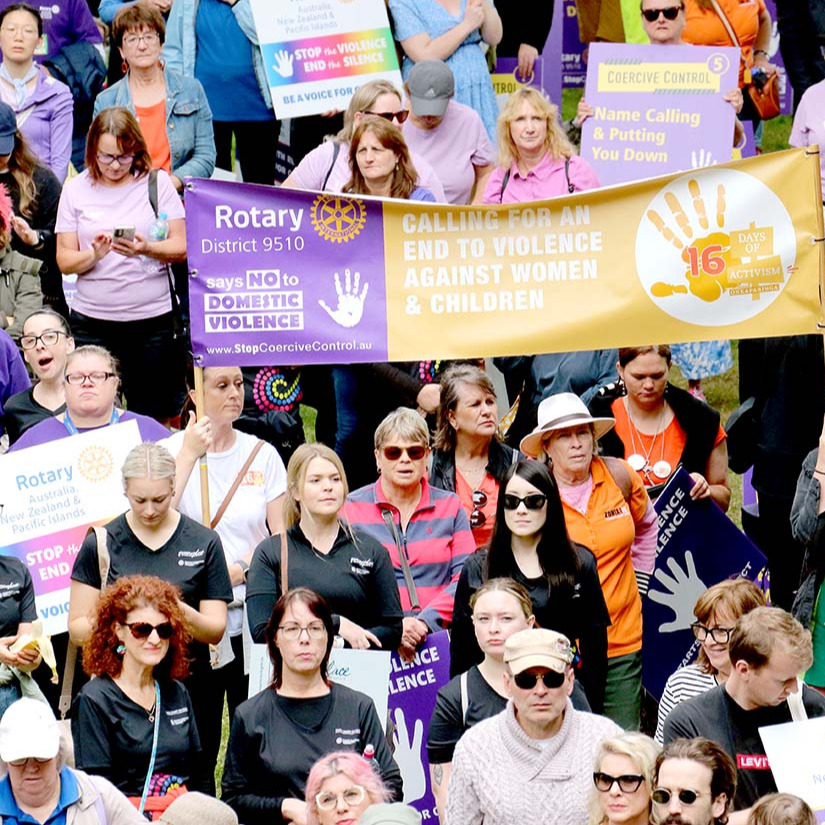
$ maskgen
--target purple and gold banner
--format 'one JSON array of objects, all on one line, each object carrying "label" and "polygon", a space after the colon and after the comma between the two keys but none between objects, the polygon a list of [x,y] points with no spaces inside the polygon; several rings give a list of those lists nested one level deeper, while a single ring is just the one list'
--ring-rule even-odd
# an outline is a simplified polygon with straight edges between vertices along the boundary
[{"label": "purple and gold banner", "polygon": [[374,200],[216,181],[190,180],[186,198],[193,345],[198,365],[292,365],[474,357],[619,347],[654,341],[689,341],[813,333],[820,317],[819,286],[822,228],[818,154],[798,148],[685,173],[533,203],[480,207]]}]

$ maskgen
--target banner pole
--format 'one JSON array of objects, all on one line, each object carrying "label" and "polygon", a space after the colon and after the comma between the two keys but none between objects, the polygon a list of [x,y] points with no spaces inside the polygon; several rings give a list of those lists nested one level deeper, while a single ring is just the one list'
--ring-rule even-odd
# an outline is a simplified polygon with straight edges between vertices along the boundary
[{"label": "banner pole", "polygon": [[[201,492],[202,524],[209,526],[211,522],[211,513],[209,497],[207,455],[205,452],[199,459],[200,486]],[[195,366],[194,373],[196,420],[200,420],[205,413],[203,374],[203,368]]]},{"label": "banner pole", "polygon": [[[823,280],[825,276],[825,217],[823,216],[821,178],[820,157],[819,146],[815,144],[806,148],[806,158],[810,158],[809,162],[815,171],[812,179],[815,190],[815,196],[818,207],[816,211],[816,219],[817,227],[816,236],[812,241],[818,245],[819,300],[821,315],[825,320],[825,294]],[[818,325],[821,331],[825,331],[825,324],[821,319]]]}]

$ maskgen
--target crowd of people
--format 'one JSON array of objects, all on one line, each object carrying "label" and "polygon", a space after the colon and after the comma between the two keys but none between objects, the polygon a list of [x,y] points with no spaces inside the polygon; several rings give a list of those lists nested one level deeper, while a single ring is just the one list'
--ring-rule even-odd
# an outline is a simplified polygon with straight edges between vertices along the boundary
[{"label": "crowd of people", "polygon": [[[438,816],[451,825],[570,825],[812,825],[815,816],[801,799],[777,792],[758,728],[825,715],[824,541],[825,394],[809,386],[823,359],[822,340],[813,336],[744,343],[739,350],[741,401],[750,401],[753,483],[760,496],[760,524],[749,531],[770,560],[771,596],[745,578],[711,583],[694,604],[697,659],[669,676],[656,715],[642,713],[642,603],[656,566],[658,526],[654,501],[680,467],[690,475],[690,497],[698,508],[730,509],[728,435],[700,380],[731,367],[729,342],[497,357],[512,408],[508,417],[483,359],[335,365],[298,374],[281,367],[211,366],[193,376],[187,336],[185,180],[237,165],[245,182],[274,185],[279,131],[248,0],[72,0],[50,7],[0,1],[0,434],[11,453],[133,420],[141,437],[121,467],[127,511],[88,532],[72,564],[67,633],[53,640],[71,706],[69,734],[55,720],[56,697],[35,642],[35,590],[24,562],[0,554],[0,817],[16,823],[123,825],[137,822],[326,825],[421,825],[421,816],[403,801],[402,760],[370,697],[338,683],[328,672],[332,647],[392,651],[411,664],[432,633],[450,630],[450,681],[440,689],[424,738]],[[540,89],[523,84],[498,108],[489,69],[491,55],[516,57],[521,78],[531,76],[550,24],[542,7],[530,24],[489,0],[388,0],[404,83],[363,82],[344,111],[294,120],[287,188],[449,204],[514,204],[599,188],[598,174],[576,151],[574,131]],[[740,45],[742,57],[737,88],[719,93],[742,120],[760,122],[748,91],[755,77],[770,77],[771,20],[762,0],[642,0],[629,21],[624,1],[603,0],[596,18],[581,0],[582,27],[607,32],[614,13],[656,45]],[[799,103],[790,144],[825,146],[821,120],[825,63],[815,56],[791,71]],[[252,644],[265,644],[274,675],[267,689],[248,697]],[[301,443],[300,403],[318,408],[316,441]],[[672,364],[681,366],[687,390],[669,381]],[[62,276],[78,279],[69,307]],[[575,126],[595,113],[582,98]],[[109,39],[108,84],[104,87],[104,35]],[[224,709],[230,729],[221,759]],[[78,649],[83,673],[70,674]]]}]

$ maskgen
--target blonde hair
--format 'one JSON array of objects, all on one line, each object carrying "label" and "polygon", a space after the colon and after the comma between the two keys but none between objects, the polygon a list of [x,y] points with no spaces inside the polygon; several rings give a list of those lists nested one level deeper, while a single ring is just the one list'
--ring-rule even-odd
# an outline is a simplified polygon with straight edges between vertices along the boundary
[{"label": "blonde hair", "polygon": [[122,467],[122,478],[125,487],[128,480],[133,478],[164,479],[170,479],[174,487],[176,468],[175,460],[169,451],[159,444],[151,442],[143,442],[132,449],[128,454]]},{"label": "blonde hair", "polygon": [[764,796],[758,800],[751,810],[747,825],[816,825],[817,821],[815,814],[807,803],[797,796],[787,793],[773,793]]},{"label": "blonde hair", "polygon": [[[654,769],[657,757],[660,751],[660,746],[648,736],[637,732],[628,732],[602,741],[594,763],[594,772],[599,772],[602,759],[607,755],[618,755],[628,757],[632,762],[636,770],[643,776],[648,788],[648,796],[653,788]],[[588,801],[588,825],[605,825],[607,818],[599,801],[603,795],[593,784]]]},{"label": "blonde hair", "polygon": [[390,435],[396,434],[403,440],[421,444],[429,447],[429,430],[424,419],[414,410],[404,407],[399,407],[385,417],[376,430],[374,437],[374,445],[376,450],[380,450]]},{"label": "blonde hair", "polygon": [[527,103],[542,116],[546,122],[545,150],[554,160],[571,157],[574,153],[572,145],[561,128],[558,107],[550,102],[539,90],[531,87],[523,87],[511,94],[501,112],[497,122],[498,150],[498,166],[508,170],[513,162],[518,159],[519,153],[511,134],[510,125],[516,118],[522,105]]},{"label": "blonde hair", "polygon": [[326,445],[319,443],[301,444],[295,451],[288,462],[287,473],[287,486],[283,507],[285,527],[289,528],[300,521],[301,513],[301,506],[297,496],[304,484],[309,463],[316,458],[321,458],[333,464],[340,476],[343,484],[343,499],[347,497],[349,490],[344,467],[338,455]]},{"label": "blonde hair", "polygon": [[77,347],[67,355],[65,371],[67,374],[71,364],[75,359],[90,356],[98,356],[108,362],[108,371],[113,373],[119,380],[119,365],[117,360],[111,352],[102,346],[91,344]]},{"label": "blonde hair", "polygon": [[479,599],[490,592],[501,592],[513,597],[518,602],[525,619],[530,619],[534,614],[534,608],[529,593],[523,585],[508,577],[497,577],[487,581],[478,588],[471,596],[469,602],[470,607],[473,612]]},{"label": "blonde hair", "polygon": [[391,94],[397,97],[402,104],[403,97],[396,87],[387,80],[377,80],[366,83],[358,88],[353,94],[344,116],[344,126],[334,139],[344,143],[350,143],[355,129],[355,116],[357,112],[366,113],[370,111],[380,96],[384,94]]}]

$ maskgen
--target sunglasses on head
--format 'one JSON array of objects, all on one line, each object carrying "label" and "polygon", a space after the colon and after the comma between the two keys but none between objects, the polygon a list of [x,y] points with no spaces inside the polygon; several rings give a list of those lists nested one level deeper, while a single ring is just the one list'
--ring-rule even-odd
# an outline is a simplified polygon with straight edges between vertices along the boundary
[{"label": "sunglasses on head", "polygon": [[660,14],[662,14],[667,21],[674,21],[682,10],[682,6],[676,6],[674,7],[670,7],[658,9],[648,9],[643,11],[642,14],[648,22],[652,23],[658,20]]},{"label": "sunglasses on head", "polygon": [[390,122],[397,120],[399,124],[403,124],[407,119],[410,111],[405,109],[394,112],[376,112],[372,111],[364,113],[367,114],[385,119]]},{"label": "sunglasses on head", "polygon": [[610,791],[615,783],[618,783],[619,789],[625,793],[632,793],[638,790],[644,780],[644,776],[633,774],[615,776],[602,772],[594,772],[593,777],[594,783],[597,789],[601,792],[606,792]]},{"label": "sunglasses on head", "polygon": [[427,447],[419,445],[408,446],[410,447],[387,446],[382,449],[384,457],[388,460],[393,461],[398,461],[405,452],[412,461],[420,460],[426,455]]},{"label": "sunglasses on head", "polygon": [[542,674],[538,674],[528,671],[524,671],[513,676],[514,683],[522,690],[532,690],[540,679],[545,687],[549,689],[559,688],[564,683],[565,677],[565,673],[560,673],[553,670],[548,670]]},{"label": "sunglasses on head", "polygon": [[503,503],[504,509],[514,511],[523,503],[526,509],[531,510],[540,510],[545,504],[548,498],[543,494],[538,493],[520,497],[513,494],[505,494],[503,498]]},{"label": "sunglasses on head", "polygon": [[[689,789],[680,789],[676,795],[680,802],[685,806],[693,805],[702,793]],[[670,790],[663,788],[656,788],[651,794],[651,798],[654,803],[662,805],[668,804],[674,794]]]},{"label": "sunglasses on head", "polygon": [[175,631],[170,621],[166,621],[156,625],[146,622],[125,623],[134,638],[140,640],[146,639],[151,635],[152,631],[156,631],[159,638],[163,640],[169,640]]}]

